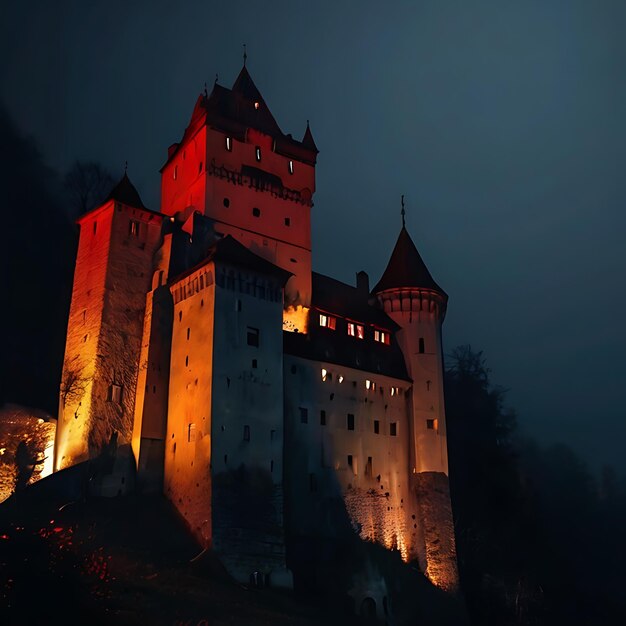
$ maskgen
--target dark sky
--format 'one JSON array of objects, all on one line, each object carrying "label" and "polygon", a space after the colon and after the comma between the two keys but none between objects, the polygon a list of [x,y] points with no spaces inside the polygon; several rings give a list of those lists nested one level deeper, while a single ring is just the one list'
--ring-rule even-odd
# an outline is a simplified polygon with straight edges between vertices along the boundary
[{"label": "dark sky", "polygon": [[626,3],[622,0],[533,0],[373,2],[170,2],[4,2],[0,14],[0,96],[21,130],[35,138],[49,164],[62,172],[77,158],[99,160],[120,176],[125,162],[147,205],[158,209],[159,173],[168,145],[180,139],[203,83],[231,85],[242,64],[242,43],[247,42],[249,70],[284,132],[301,137],[308,117],[320,151],[313,221],[314,269],[349,282],[364,268],[376,282],[383,270],[400,228],[399,197],[406,193],[407,226],[435,278],[451,296],[445,328],[446,351],[463,342],[485,351],[495,381],[509,388],[509,398],[525,431],[545,442],[562,441],[571,445],[596,468],[609,462],[626,471],[623,452],[626,439],[626,287],[626,181]]}]

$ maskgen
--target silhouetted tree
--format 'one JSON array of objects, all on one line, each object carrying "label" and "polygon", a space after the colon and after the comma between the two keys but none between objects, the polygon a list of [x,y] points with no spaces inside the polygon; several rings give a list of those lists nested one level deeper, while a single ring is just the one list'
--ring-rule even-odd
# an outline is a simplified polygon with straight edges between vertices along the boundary
[{"label": "silhouetted tree", "polygon": [[113,187],[113,179],[109,171],[100,164],[92,161],[86,162],[77,160],[66,175],[64,183],[71,203],[68,208],[72,217],[77,217],[89,211],[99,205],[106,197]]}]

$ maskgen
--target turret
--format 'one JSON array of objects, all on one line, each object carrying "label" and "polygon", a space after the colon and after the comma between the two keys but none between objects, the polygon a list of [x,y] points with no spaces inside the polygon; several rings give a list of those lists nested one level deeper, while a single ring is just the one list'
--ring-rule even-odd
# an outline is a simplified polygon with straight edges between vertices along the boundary
[{"label": "turret", "polygon": [[403,225],[390,259],[381,279],[372,291],[379,305],[401,328],[395,335],[404,355],[407,371],[413,383],[408,399],[409,421],[410,427],[409,448],[411,487],[420,511],[420,524],[424,534],[426,575],[439,587],[454,590],[458,583],[453,522],[449,494],[446,430],[443,391],[443,361],[441,331],[446,309],[448,296],[432,277],[405,227],[403,206]]}]

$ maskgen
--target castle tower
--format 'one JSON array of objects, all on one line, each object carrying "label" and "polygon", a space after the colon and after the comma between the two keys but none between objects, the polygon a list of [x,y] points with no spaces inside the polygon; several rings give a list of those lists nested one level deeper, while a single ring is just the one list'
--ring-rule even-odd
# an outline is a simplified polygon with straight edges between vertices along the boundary
[{"label": "castle tower", "polygon": [[231,90],[216,83],[210,95],[204,94],[198,98],[189,124],[180,143],[173,144],[168,151],[168,159],[162,169],[162,211],[167,215],[181,214],[185,211],[197,211],[210,218],[217,237],[229,235],[256,254],[292,274],[285,291],[284,326],[286,330],[306,331],[306,315],[311,299],[311,244],[310,213],[315,186],[315,167],[317,151],[308,123],[301,142],[282,132],[244,65]]},{"label": "castle tower", "polygon": [[102,205],[79,218],[80,233],[67,334],[66,347],[60,393],[59,417],[55,449],[55,470],[95,457],[116,433],[118,443],[129,443],[133,424],[136,385],[146,297],[152,278],[152,258],[160,239],[162,216],[146,208],[128,177],[124,175]]},{"label": "castle tower", "polygon": [[403,225],[385,272],[373,291],[379,305],[400,327],[396,337],[404,355],[407,371],[413,382],[409,400],[410,449],[409,453],[412,490],[417,496],[426,548],[426,573],[438,586],[454,589],[458,582],[453,524],[449,493],[446,431],[443,386],[442,324],[445,316],[448,297],[432,277],[405,227],[403,215]]}]

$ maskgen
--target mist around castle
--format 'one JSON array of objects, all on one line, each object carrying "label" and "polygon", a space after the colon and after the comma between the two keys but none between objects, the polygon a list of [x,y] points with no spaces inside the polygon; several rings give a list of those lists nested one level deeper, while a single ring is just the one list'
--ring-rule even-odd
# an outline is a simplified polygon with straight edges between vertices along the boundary
[{"label": "mist around castle", "polygon": [[[471,341],[445,352],[446,316],[455,305],[454,295],[438,278],[442,270],[423,253],[429,229],[418,228],[402,188],[384,209],[384,227],[395,234],[375,274],[352,266],[354,243],[346,232],[344,258],[354,277],[351,283],[316,270],[316,193],[326,184],[317,167],[335,146],[323,146],[304,108],[299,132],[286,133],[268,104],[276,98],[256,87],[245,51],[238,74],[217,79],[198,93],[174,143],[163,142],[159,205],[147,206],[130,164],[111,174],[101,163],[78,160],[67,173],[48,168],[35,141],[2,110],[0,132],[12,157],[0,174],[7,237],[1,271],[8,303],[3,311],[0,403],[0,608],[3,624],[248,624],[616,624],[626,617],[623,597],[626,506],[625,480],[609,465],[594,473],[568,446],[540,444],[524,432],[506,389],[513,381],[494,379],[488,355]],[[374,230],[366,245],[381,248]]]}]

